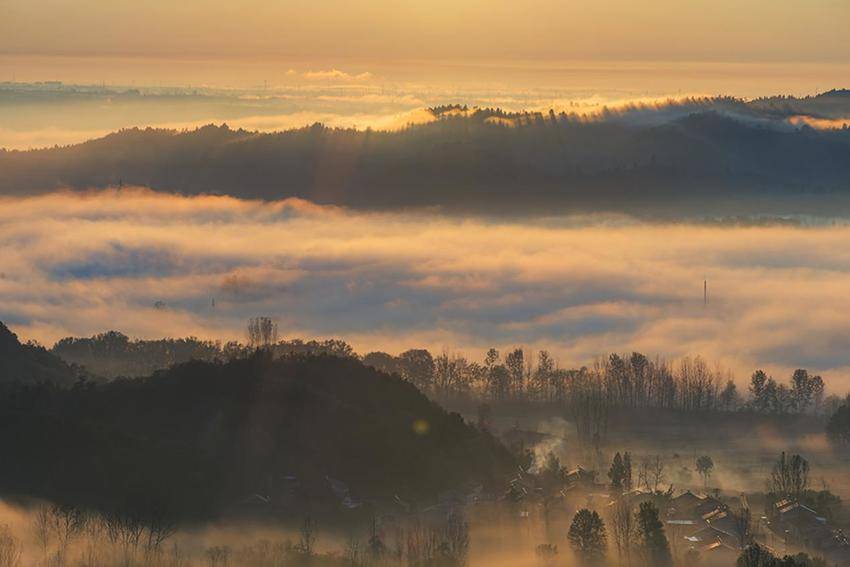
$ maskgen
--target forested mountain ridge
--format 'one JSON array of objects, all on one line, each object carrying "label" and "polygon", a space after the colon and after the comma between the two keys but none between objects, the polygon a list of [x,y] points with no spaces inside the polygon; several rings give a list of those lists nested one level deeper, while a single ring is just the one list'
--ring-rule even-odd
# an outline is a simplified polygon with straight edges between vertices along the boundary
[{"label": "forested mountain ridge", "polygon": [[598,209],[657,204],[686,204],[691,200],[799,195],[806,193],[844,193],[850,186],[850,131],[844,128],[818,130],[790,120],[809,110],[817,119],[830,120],[848,108],[850,96],[838,91],[810,99],[761,99],[747,103],[731,99],[709,99],[609,112],[593,120],[561,113],[509,113],[498,110],[449,106],[430,109],[435,120],[396,131],[332,129],[319,125],[267,135],[212,125],[192,131],[130,129],[75,146],[24,152],[0,152],[0,194],[26,194],[68,187],[75,189],[110,186],[136,185],[185,194],[226,194],[244,198],[278,199],[295,196],[316,202],[368,208],[423,206],[482,209],[562,207]]},{"label": "forested mountain ridge", "polygon": [[179,517],[209,518],[252,494],[261,494],[277,506],[289,479],[295,479],[301,499],[289,503],[288,513],[304,513],[303,507],[340,506],[329,487],[328,477],[347,483],[355,499],[391,500],[395,494],[409,502],[433,502],[439,492],[472,483],[493,483],[514,469],[513,458],[494,438],[464,423],[460,416],[446,412],[410,384],[367,367],[356,360],[329,356],[292,356],[276,360],[267,353],[225,363],[189,362],[141,379],[120,379],[104,384],[84,383],[72,389],[22,388],[0,398],[0,440],[13,466],[0,469],[0,488],[4,493],[24,494],[109,512],[116,507]]}]

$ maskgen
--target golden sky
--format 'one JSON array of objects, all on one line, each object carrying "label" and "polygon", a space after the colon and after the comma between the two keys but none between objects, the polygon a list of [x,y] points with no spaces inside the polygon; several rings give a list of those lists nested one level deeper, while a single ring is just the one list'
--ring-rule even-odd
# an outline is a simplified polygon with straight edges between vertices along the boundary
[{"label": "golden sky", "polygon": [[148,0],[2,0],[0,6],[0,54],[92,55],[322,58],[333,60],[350,58],[378,62],[390,59],[590,59],[784,61],[847,62],[850,58],[850,35],[845,32],[850,16],[850,3],[846,0],[554,0],[467,0],[463,1],[345,0]]}]

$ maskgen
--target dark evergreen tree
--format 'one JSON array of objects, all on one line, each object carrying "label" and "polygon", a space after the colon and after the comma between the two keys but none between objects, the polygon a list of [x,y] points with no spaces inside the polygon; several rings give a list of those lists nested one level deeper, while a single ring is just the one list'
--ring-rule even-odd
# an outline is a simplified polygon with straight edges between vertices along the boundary
[{"label": "dark evergreen tree", "polygon": [[607,540],[606,530],[603,521],[597,512],[586,509],[580,509],[573,518],[568,534],[570,545],[582,565],[597,565],[604,562]]},{"label": "dark evergreen tree", "polygon": [[644,564],[648,567],[667,567],[672,565],[672,557],[668,540],[664,531],[663,524],[659,518],[659,510],[650,500],[640,504],[636,517],[636,537],[638,545],[644,559]]}]

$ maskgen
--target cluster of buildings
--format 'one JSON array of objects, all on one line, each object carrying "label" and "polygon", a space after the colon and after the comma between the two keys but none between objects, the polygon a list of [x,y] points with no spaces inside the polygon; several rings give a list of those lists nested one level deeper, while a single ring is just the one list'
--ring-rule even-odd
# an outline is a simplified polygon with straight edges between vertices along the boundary
[{"label": "cluster of buildings", "polygon": [[725,566],[734,565],[743,548],[747,542],[749,526],[745,524],[740,515],[733,514],[726,505],[716,498],[706,495],[700,495],[687,491],[671,499],[664,513],[665,528],[672,546],[686,546],[685,552],[697,552],[701,564],[711,566]]},{"label": "cluster of buildings", "polygon": [[[716,497],[687,490],[675,497],[664,494],[655,494],[639,488],[624,495],[636,505],[643,500],[652,499],[658,506],[672,550],[677,557],[692,557],[705,567],[727,567],[735,564],[744,547],[754,541],[779,556],[801,552],[826,559],[828,565],[850,565],[850,540],[842,531],[831,526],[828,521],[814,510],[798,502],[786,499],[775,503],[767,515],[763,516],[733,509]],[[565,473],[563,488],[554,493],[554,499],[572,508],[587,505],[600,509],[615,503],[607,485],[597,482],[595,472],[578,467]],[[503,498],[517,504],[540,498],[543,492],[535,477],[519,473],[511,480]]]},{"label": "cluster of buildings", "polygon": [[773,505],[768,516],[761,519],[765,527],[765,538],[775,546],[793,547],[808,550],[821,556],[831,563],[842,565],[850,564],[850,541],[843,531],[832,527],[827,519],[811,508],[791,499],[781,499]]}]

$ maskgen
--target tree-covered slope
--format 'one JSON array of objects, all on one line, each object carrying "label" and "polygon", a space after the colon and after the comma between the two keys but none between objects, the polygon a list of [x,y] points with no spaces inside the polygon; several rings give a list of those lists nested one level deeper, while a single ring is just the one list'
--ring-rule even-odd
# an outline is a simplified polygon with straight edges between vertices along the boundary
[{"label": "tree-covered slope", "polygon": [[492,484],[510,471],[514,463],[506,450],[490,436],[464,423],[458,415],[447,413],[408,383],[361,365],[358,361],[328,356],[274,358],[262,354],[225,363],[189,362],[146,378],[80,385],[70,390],[27,388],[6,396],[0,408],[0,443],[13,467],[0,468],[0,490],[103,508],[159,505],[180,516],[212,515],[253,493],[277,498],[285,483],[294,478],[305,502],[331,501],[328,477],[346,483],[358,500],[390,500],[396,495],[411,502],[433,502],[439,492],[472,483]]},{"label": "tree-covered slope", "polygon": [[76,372],[61,359],[40,346],[20,343],[17,336],[0,322],[0,383],[19,383],[32,384],[48,382],[60,385],[72,384],[76,378]]}]

